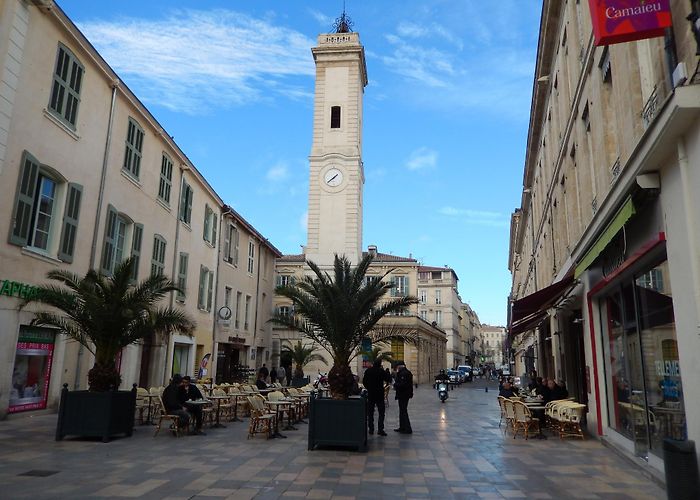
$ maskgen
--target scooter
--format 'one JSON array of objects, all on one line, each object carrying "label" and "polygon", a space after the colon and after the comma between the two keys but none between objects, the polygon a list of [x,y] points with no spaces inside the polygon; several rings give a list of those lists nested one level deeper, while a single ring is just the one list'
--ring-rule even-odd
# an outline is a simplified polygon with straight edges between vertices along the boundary
[{"label": "scooter", "polygon": [[314,382],[313,384],[314,388],[327,388],[328,386],[328,378],[326,374],[322,373],[319,370],[319,374],[317,378]]},{"label": "scooter", "polygon": [[448,393],[448,383],[443,380],[435,380],[435,386],[438,392],[438,395],[441,402],[444,403],[449,396]]}]

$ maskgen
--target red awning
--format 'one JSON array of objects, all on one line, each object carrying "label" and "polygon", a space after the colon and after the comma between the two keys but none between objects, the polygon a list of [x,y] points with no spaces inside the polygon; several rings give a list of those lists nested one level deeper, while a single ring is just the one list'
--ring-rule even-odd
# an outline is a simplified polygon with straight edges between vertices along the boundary
[{"label": "red awning", "polygon": [[513,302],[511,312],[511,322],[509,330],[512,335],[526,331],[534,327],[543,319],[546,314],[546,310],[552,306],[574,283],[574,278],[572,273],[561,280],[549,286]]}]

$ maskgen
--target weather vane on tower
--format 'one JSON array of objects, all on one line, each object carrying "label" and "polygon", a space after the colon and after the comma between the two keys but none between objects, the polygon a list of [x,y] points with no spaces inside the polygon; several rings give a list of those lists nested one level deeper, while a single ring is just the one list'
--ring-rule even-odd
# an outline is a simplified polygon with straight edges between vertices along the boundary
[{"label": "weather vane on tower", "polygon": [[347,14],[345,8],[345,1],[343,1],[343,11],[340,17],[336,19],[333,24],[333,28],[336,33],[345,33],[352,32],[353,22]]}]

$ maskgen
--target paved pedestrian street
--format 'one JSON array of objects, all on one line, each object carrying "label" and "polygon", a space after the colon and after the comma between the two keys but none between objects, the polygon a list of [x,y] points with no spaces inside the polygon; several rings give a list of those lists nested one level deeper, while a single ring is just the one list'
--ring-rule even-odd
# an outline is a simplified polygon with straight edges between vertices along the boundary
[{"label": "paved pedestrian street", "polygon": [[246,440],[247,423],[229,423],[225,429],[206,429],[207,435],[175,438],[166,431],[153,438],[154,427],[140,425],[132,438],[118,439],[106,444],[96,440],[70,439],[55,443],[53,436],[56,415],[43,415],[0,421],[0,498],[206,498],[259,499],[302,498],[325,499],[429,498],[442,499],[524,498],[665,499],[665,491],[640,473],[639,469],[595,440],[528,440],[503,436],[498,426],[499,416],[495,386],[486,394],[483,382],[477,381],[450,392],[449,400],[441,405],[431,387],[421,385],[409,407],[414,433],[409,436],[391,432],[397,425],[397,404],[392,400],[387,411],[387,437],[371,436],[368,453],[333,450],[306,451],[306,425],[300,423],[298,431],[284,431],[288,438],[268,440],[259,435]]}]

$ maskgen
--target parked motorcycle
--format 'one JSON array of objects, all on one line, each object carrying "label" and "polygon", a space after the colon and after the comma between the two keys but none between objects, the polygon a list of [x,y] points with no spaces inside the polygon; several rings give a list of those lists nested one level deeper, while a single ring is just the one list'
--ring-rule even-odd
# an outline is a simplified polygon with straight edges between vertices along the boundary
[{"label": "parked motorcycle", "polygon": [[328,388],[328,379],[327,374],[323,373],[319,371],[318,376],[314,382],[313,385],[315,389],[324,388],[322,389]]},{"label": "parked motorcycle", "polygon": [[448,383],[444,380],[435,380],[435,386],[437,390],[440,401],[443,403],[449,398],[448,392]]}]

